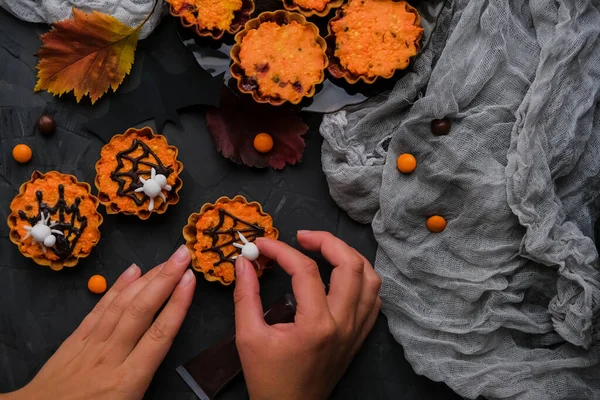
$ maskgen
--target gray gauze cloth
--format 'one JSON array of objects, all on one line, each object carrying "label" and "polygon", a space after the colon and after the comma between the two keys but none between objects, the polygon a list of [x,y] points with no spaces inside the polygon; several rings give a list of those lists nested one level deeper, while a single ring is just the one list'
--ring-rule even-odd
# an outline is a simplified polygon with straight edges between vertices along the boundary
[{"label": "gray gauze cloth", "polygon": [[[600,399],[600,272],[593,227],[600,211],[600,1],[583,0],[457,0],[446,4],[429,44],[389,94],[358,107],[325,117],[320,130],[324,138],[322,160],[333,197],[354,219],[372,225],[379,246],[375,266],[383,281],[381,294],[389,326],[416,372],[436,381],[444,381],[459,394],[470,399],[482,395],[491,399]],[[413,153],[418,161],[416,171],[406,176],[398,172],[395,161],[401,153]],[[448,136],[432,136],[430,120],[446,116],[453,122]],[[449,223],[445,231],[436,234],[428,232],[425,222],[430,215],[443,215]]]},{"label": "gray gauze cloth", "polygon": [[[51,23],[70,18],[74,7],[86,12],[99,11],[113,16],[129,26],[136,27],[152,12],[155,0],[0,0],[0,7],[4,8],[20,19],[30,22],[43,23]],[[157,0],[155,11],[141,29],[140,34],[141,39],[146,38],[160,22],[163,0]]]}]

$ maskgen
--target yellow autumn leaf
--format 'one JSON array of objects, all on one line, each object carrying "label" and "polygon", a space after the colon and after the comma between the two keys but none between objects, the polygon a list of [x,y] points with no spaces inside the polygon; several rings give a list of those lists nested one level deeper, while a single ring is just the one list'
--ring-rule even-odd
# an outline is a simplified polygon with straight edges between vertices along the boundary
[{"label": "yellow autumn leaf", "polygon": [[38,71],[35,91],[46,90],[55,95],[60,95],[73,91],[78,103],[84,95],[89,95],[93,105],[110,87],[115,91],[122,82],[124,78],[131,70],[140,29],[143,23],[136,28],[131,28],[112,16],[95,11],[89,14],[74,8],[72,18],[55,23],[50,31],[41,36],[42,45],[37,54],[40,60],[37,66]]}]

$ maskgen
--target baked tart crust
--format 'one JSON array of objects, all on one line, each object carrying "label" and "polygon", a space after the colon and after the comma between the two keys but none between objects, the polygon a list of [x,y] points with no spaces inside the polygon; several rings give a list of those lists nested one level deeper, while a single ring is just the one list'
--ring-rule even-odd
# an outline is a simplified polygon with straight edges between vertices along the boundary
[{"label": "baked tart crust", "polygon": [[[170,146],[164,136],[155,134],[149,126],[140,129],[130,128],[123,134],[116,135],[101,149],[101,156],[95,165],[96,171],[95,185],[98,190],[98,198],[105,207],[108,214],[122,213],[128,215],[135,215],[144,220],[150,217],[151,213],[162,214],[167,210],[168,206],[176,204],[179,200],[179,192],[183,183],[179,176],[183,169],[183,165],[178,159],[178,149],[174,146]],[[167,188],[160,191],[159,195],[152,200],[152,207],[149,206],[151,198],[142,191],[144,185],[141,180],[149,180],[152,176],[152,170],[166,178]]]},{"label": "baked tart crust", "polygon": [[330,10],[338,8],[344,3],[344,0],[283,0],[283,5],[286,10],[298,12],[308,17],[312,16],[325,17],[332,11]]},{"label": "baked tart crust", "polygon": [[[273,226],[272,216],[263,212],[261,204],[254,202],[249,202],[242,196],[238,195],[231,199],[227,197],[221,197],[216,202],[203,205],[199,212],[191,214],[186,225],[183,230],[183,235],[191,254],[192,266],[196,271],[203,273],[206,280],[210,281],[219,282],[224,285],[230,285],[235,279],[235,257],[240,255],[240,250],[232,244],[236,242],[241,243],[236,232],[241,232],[248,241],[252,242],[258,237],[265,237],[276,240],[280,233]],[[265,256],[261,256],[254,262],[259,278],[270,261]]]},{"label": "baked tart crust", "polygon": [[[351,0],[336,12],[336,16],[329,21],[328,28],[328,35],[325,39],[327,43],[327,55],[329,59],[328,71],[334,78],[343,78],[349,83],[353,84],[361,80],[368,84],[372,84],[379,78],[389,79],[398,71],[408,67],[412,58],[418,54],[423,30],[420,24],[420,16],[417,10],[405,1],[383,0]],[[378,46],[371,46],[374,41],[382,44]]]},{"label": "baked tart crust", "polygon": [[[38,264],[57,271],[65,267],[73,267],[83,258],[87,257],[100,239],[99,227],[103,221],[103,217],[97,210],[99,200],[91,194],[89,184],[77,180],[74,176],[52,171],[45,173],[34,171],[30,180],[24,183],[10,205],[11,212],[7,220],[10,230],[9,239],[18,246],[20,252]],[[40,224],[44,234],[38,243],[35,239],[40,233],[34,234],[34,226],[39,233]],[[53,239],[48,243],[44,238]]]},{"label": "baked tart crust", "polygon": [[211,37],[216,40],[220,40],[225,33],[234,34],[240,31],[251,17],[255,9],[255,5],[254,0],[168,0],[170,14],[175,17],[179,17],[184,27],[194,29],[199,36],[207,37]]},{"label": "baked tart crust", "polygon": [[298,104],[305,98],[309,98],[315,95],[317,86],[324,81],[326,69],[329,61],[325,53],[326,44],[315,25],[307,21],[303,15],[282,10],[266,12],[249,21],[243,30],[235,36],[236,43],[231,50],[231,74],[237,81],[237,87],[240,92],[251,94],[256,102],[280,105],[288,101],[293,104]]}]

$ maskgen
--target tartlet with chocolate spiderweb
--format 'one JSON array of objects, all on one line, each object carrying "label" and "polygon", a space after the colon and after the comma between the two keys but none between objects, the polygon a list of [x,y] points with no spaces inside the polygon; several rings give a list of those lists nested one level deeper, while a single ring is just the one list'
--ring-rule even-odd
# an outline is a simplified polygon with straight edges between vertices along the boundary
[{"label": "tartlet with chocolate spiderweb", "polygon": [[[191,214],[186,225],[183,230],[183,235],[186,241],[186,245],[191,253],[192,267],[199,272],[203,273],[206,280],[219,282],[224,285],[230,285],[235,279],[235,260],[241,253],[240,249],[233,244],[241,242],[237,232],[242,233],[248,241],[253,242],[259,237],[278,239],[279,231],[273,227],[273,220],[271,216],[263,212],[261,205],[256,202],[249,202],[242,196],[238,195],[232,199],[225,197],[221,197],[214,203],[208,203],[203,206],[198,213]],[[265,257],[261,256],[254,263],[259,277],[263,271],[271,261]]]}]

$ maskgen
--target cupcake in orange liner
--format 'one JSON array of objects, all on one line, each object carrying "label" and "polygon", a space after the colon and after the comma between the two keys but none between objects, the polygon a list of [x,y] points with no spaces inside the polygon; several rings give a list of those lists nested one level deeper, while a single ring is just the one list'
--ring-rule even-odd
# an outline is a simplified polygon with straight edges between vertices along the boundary
[{"label": "cupcake in orange liner", "polygon": [[[249,202],[242,196],[238,195],[232,199],[225,197],[219,198],[214,204],[208,203],[201,208],[199,213],[191,214],[186,225],[183,230],[183,235],[186,241],[186,245],[191,253],[192,265],[195,270],[202,272],[207,280],[219,282],[224,285],[230,285],[235,279],[235,259],[242,253],[240,248],[245,239],[251,243],[258,237],[264,237],[277,240],[279,233],[273,226],[273,221],[271,216],[263,212],[261,205],[256,202]],[[253,263],[257,268],[257,273],[259,277],[271,260],[261,256]],[[244,238],[241,238],[238,233],[242,234]]]},{"label": "cupcake in orange liner", "polygon": [[404,1],[382,0],[352,0],[338,10],[335,17],[329,21],[328,29],[329,33],[325,39],[327,43],[327,55],[329,59],[328,71],[336,78],[343,78],[352,85],[360,80],[371,85],[377,78],[381,77],[387,79],[392,77],[396,71],[406,69],[410,64],[412,57],[416,56],[420,48],[420,42],[423,30],[420,24],[420,17],[417,10]]},{"label": "cupcake in orange liner", "polygon": [[11,212],[8,218],[9,233],[10,240],[18,246],[20,252],[40,265],[47,266],[54,270],[60,270],[64,267],[73,267],[83,258],[87,257],[100,239],[99,227],[103,221],[102,215],[97,211],[99,200],[90,193],[90,186],[84,182],[78,182],[74,176],[52,171],[44,173],[35,170],[30,180],[24,183],[10,205]]},{"label": "cupcake in orange liner", "polygon": [[298,12],[308,17],[313,16],[323,17],[327,16],[332,9],[340,8],[345,0],[283,0],[283,5],[286,10]]},{"label": "cupcake in orange liner", "polygon": [[167,0],[170,6],[169,8],[171,15],[180,18],[183,26],[189,28],[193,28],[199,36],[208,37],[218,40],[222,38],[225,33],[235,34],[241,30],[250,18],[255,8],[254,0]]},{"label": "cupcake in orange liner", "polygon": [[297,104],[305,98],[315,96],[316,86],[325,80],[324,70],[328,67],[328,59],[325,53],[327,44],[319,34],[318,29],[314,24],[307,22],[305,17],[299,14],[280,10],[275,12],[266,12],[249,21],[244,28],[235,38],[236,44],[232,47],[230,55],[232,59],[231,74],[237,81],[237,87],[240,92],[251,94],[256,102],[280,105],[288,101],[293,104]]},{"label": "cupcake in orange liner", "polygon": [[182,186],[182,181],[179,176],[183,169],[183,164],[177,160],[178,148],[168,145],[165,136],[155,134],[149,126],[141,129],[130,128],[124,134],[116,135],[101,149],[101,156],[96,165],[96,175],[95,184],[98,190],[98,196],[100,201],[106,208],[108,214],[115,214],[120,213],[137,216],[144,221],[153,213],[161,214],[167,211],[168,206],[176,204],[179,200],[179,191]]}]

